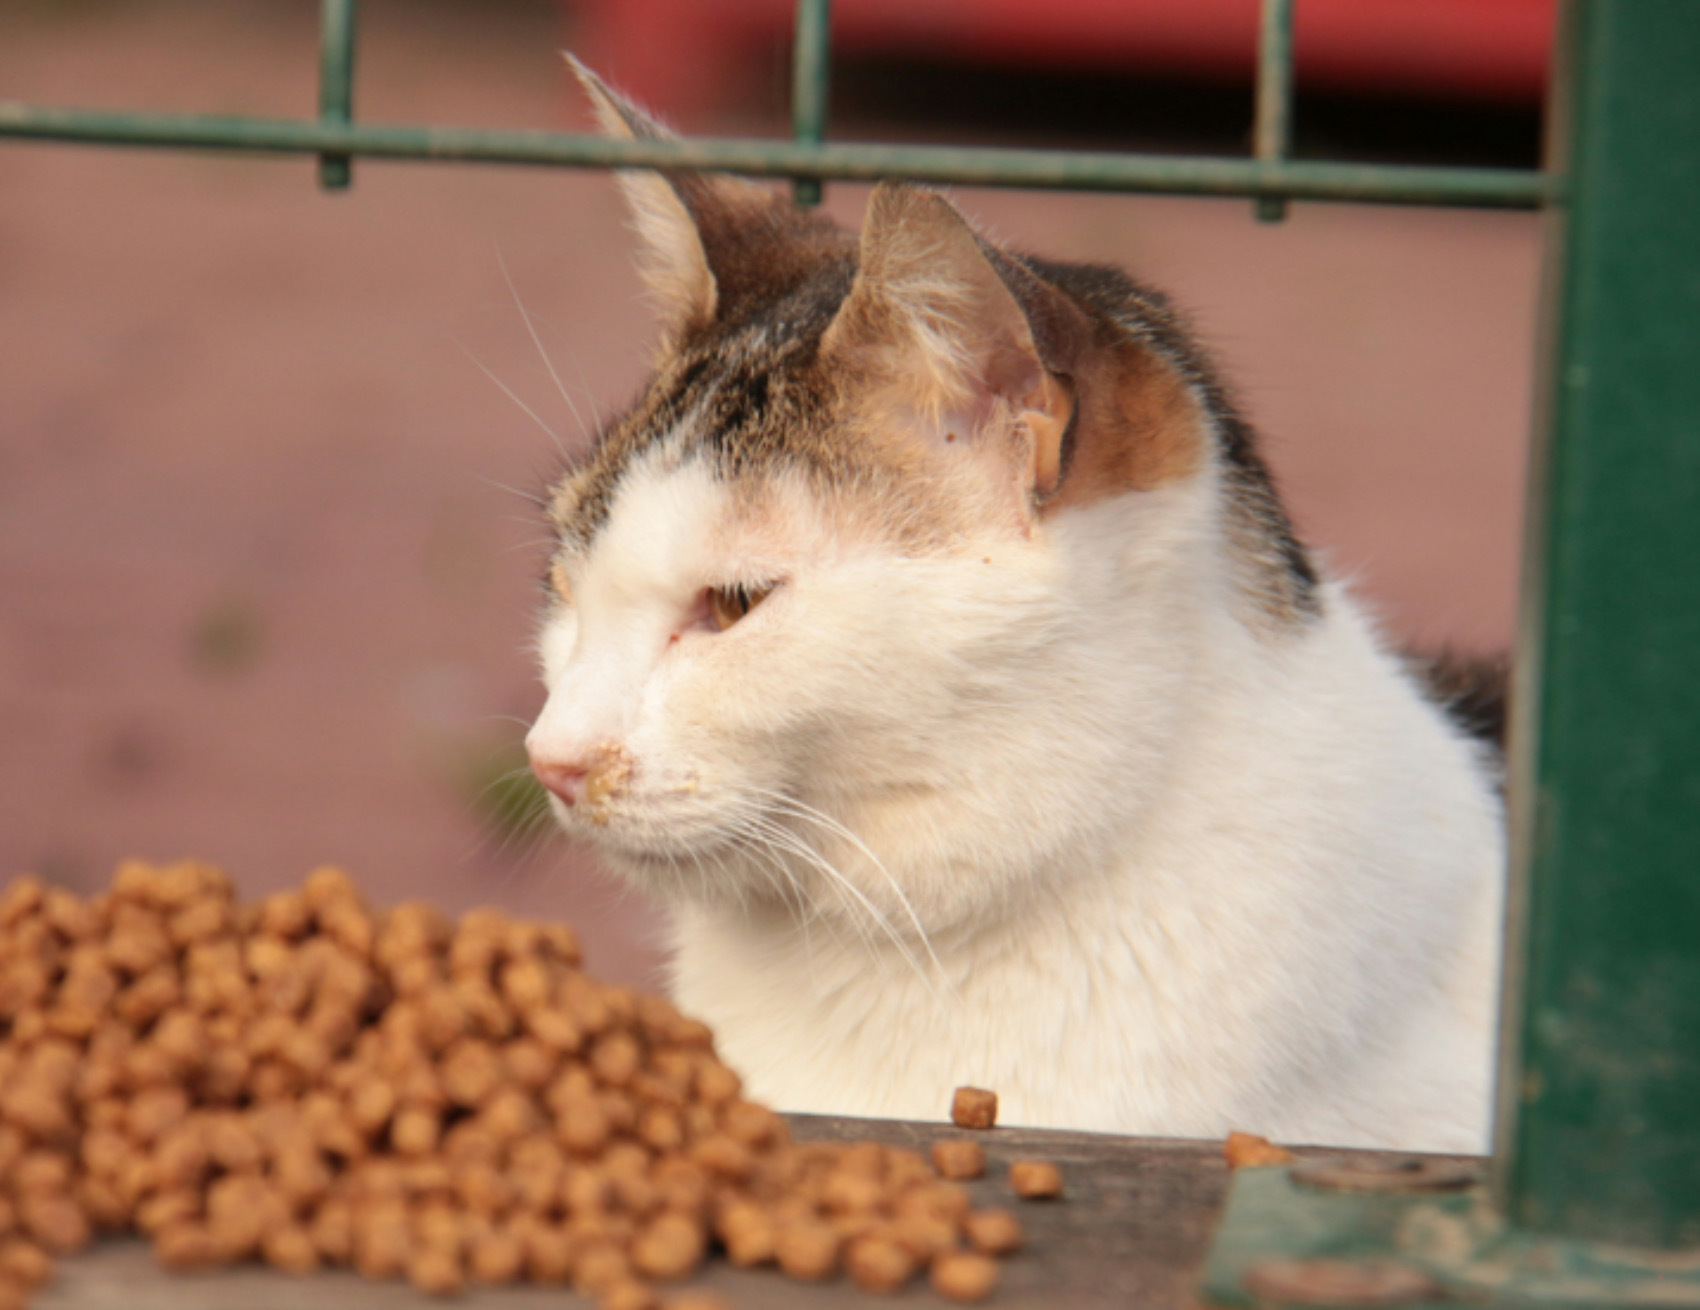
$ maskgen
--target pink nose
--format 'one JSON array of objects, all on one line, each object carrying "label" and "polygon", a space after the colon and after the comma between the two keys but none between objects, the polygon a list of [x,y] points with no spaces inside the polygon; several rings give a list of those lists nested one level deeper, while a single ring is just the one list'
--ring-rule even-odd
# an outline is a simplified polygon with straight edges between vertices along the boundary
[{"label": "pink nose", "polygon": [[590,771],[588,766],[540,760],[534,758],[531,763],[532,770],[542,785],[569,806],[576,806],[583,801]]},{"label": "pink nose", "polygon": [[593,822],[607,822],[609,803],[621,797],[630,789],[634,767],[633,757],[617,742],[607,741],[592,747],[587,753],[565,752],[567,758],[535,750],[530,758],[533,772],[547,789],[570,807],[584,806]]}]

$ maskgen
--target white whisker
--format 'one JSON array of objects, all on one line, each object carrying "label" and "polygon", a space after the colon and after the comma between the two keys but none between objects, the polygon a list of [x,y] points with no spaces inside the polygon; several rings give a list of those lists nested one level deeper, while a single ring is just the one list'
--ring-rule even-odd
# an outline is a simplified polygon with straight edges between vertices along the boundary
[{"label": "white whisker", "polygon": [[559,434],[546,422],[491,370],[463,343],[456,339],[456,343],[473,363],[512,401],[526,414],[550,437],[562,459],[566,460],[570,458],[566,446]]},{"label": "white whisker", "polygon": [[[766,830],[768,826],[757,814],[745,811],[733,815],[736,826],[728,835],[735,846],[761,859],[765,867],[768,884],[785,904],[804,935],[806,951],[813,960],[813,948],[809,930],[810,920],[816,920],[826,926],[835,943],[840,941],[837,925],[816,906]],[[865,947],[873,947],[859,919],[852,916],[847,921]],[[841,902],[853,909],[839,888],[833,884]]]},{"label": "white whisker", "polygon": [[516,307],[544,364],[579,428],[581,435],[587,435],[582,415],[566,388],[542,343],[533,321],[533,317],[523,305],[512,277],[498,246],[496,250],[496,257]]},{"label": "white whisker", "polygon": [[848,895],[884,934],[910,967],[932,992],[933,981],[904,938],[866,895],[797,833],[758,811],[745,814],[742,821],[757,828],[779,849],[790,850],[827,877],[830,884],[843,895]]},{"label": "white whisker", "polygon": [[941,979],[946,977],[942,964],[936,956],[929,935],[900,884],[874,852],[852,831],[839,821],[793,796],[746,784],[744,790],[764,797],[786,813],[815,823],[846,840],[862,853],[887,882],[913,926],[937,974]]},{"label": "white whisker", "polygon": [[[505,484],[487,476],[479,475],[479,480],[489,487],[519,497],[537,509],[546,508],[548,502],[545,497],[535,492],[528,491]],[[533,519],[510,516],[510,521],[521,522],[534,525]]]}]

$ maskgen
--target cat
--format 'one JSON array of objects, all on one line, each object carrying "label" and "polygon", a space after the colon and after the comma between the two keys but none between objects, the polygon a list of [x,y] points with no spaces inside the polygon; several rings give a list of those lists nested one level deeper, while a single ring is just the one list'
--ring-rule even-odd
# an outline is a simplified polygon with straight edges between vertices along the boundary
[{"label": "cat", "polygon": [[[708,1023],[751,1094],[787,1111],[938,1120],[959,1084],[995,1089],[1005,1124],[1202,1138],[1240,1128],[1289,1142],[1480,1152],[1487,1140],[1504,850],[1497,754],[1447,703],[1482,709],[1469,680],[1429,688],[1296,539],[1247,424],[1169,302],[1118,271],[1015,254],[988,241],[938,192],[892,181],[874,187],[859,239],[758,183],[719,175],[622,172],[662,325],[653,378],[547,498],[555,540],[539,643],[547,700],[526,741],[560,823],[672,912],[675,1000]],[[666,130],[580,69],[605,131],[645,139]]]}]

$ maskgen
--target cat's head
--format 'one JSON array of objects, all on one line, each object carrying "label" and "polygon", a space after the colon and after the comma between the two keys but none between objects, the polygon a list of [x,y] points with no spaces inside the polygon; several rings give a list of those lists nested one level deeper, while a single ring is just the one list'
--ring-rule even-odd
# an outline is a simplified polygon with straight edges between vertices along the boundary
[{"label": "cat's head", "polygon": [[[1247,583],[1233,544],[1238,520],[1268,515],[1290,545],[1273,501],[1240,510],[1221,399],[1160,300],[1115,273],[1025,260],[992,246],[938,193],[891,183],[874,189],[859,242],[770,189],[718,175],[623,174],[664,326],[653,379],[551,493],[556,547],[540,644],[548,701],[527,739],[534,767],[567,830],[592,841],[615,869],[648,890],[699,901],[804,906],[811,914],[935,928],[963,919],[988,898],[1008,899],[1040,862],[1088,854],[1160,773],[1201,628],[1235,603],[1276,616],[1304,608],[1291,580]],[[585,74],[605,127],[618,134],[660,134],[654,124]]]}]

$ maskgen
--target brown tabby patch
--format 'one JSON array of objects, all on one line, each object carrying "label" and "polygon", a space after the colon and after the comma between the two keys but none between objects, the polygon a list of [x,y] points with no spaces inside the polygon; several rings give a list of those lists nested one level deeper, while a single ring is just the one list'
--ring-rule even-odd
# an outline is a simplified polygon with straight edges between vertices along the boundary
[{"label": "brown tabby patch", "polygon": [[1509,655],[1503,654],[1487,657],[1464,656],[1448,649],[1435,653],[1407,655],[1407,662],[1431,700],[1444,708],[1456,724],[1469,734],[1504,751],[1507,741],[1510,671]]},{"label": "brown tabby patch", "polygon": [[[829,240],[813,221],[795,229],[777,218],[754,226],[746,239],[713,238],[727,264],[714,321],[687,325],[636,403],[607,427],[589,457],[556,491],[553,513],[567,549],[585,550],[605,522],[618,484],[637,458],[653,454],[671,463],[704,456],[730,482],[764,478],[783,469],[802,473],[832,500],[849,493],[894,506],[900,526],[927,535],[926,487],[905,485],[916,465],[876,442],[853,419],[867,381],[821,360],[821,338],[850,290],[858,256],[848,239]],[[1192,476],[1214,455],[1222,469],[1229,539],[1245,590],[1257,614],[1278,627],[1298,623],[1321,610],[1316,575],[1287,519],[1252,436],[1210,365],[1164,297],[1114,269],[995,254],[994,261],[1040,283],[1021,299],[1059,295],[1069,321],[1055,330],[1064,343],[1080,376],[1068,379],[1081,400],[1063,443],[1056,491],[1038,506],[1042,514],[1060,513],[1114,496],[1155,489]],[[1044,349],[1048,324],[1035,316],[1035,337]]]}]

